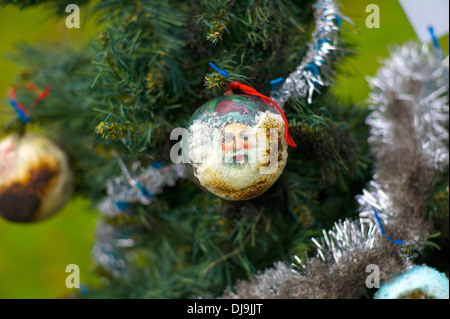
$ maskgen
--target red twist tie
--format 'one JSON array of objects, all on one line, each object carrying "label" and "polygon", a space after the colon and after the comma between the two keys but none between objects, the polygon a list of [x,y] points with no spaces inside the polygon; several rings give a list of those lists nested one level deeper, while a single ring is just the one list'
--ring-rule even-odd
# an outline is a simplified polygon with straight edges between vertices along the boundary
[{"label": "red twist tie", "polygon": [[234,82],[230,82],[226,89],[225,95],[230,95],[232,90],[234,91],[239,90],[246,94],[256,96],[260,98],[267,104],[273,108],[276,107],[283,118],[285,123],[285,137],[288,145],[292,147],[297,147],[292,137],[289,132],[288,122],[282,109],[278,106],[276,102],[275,102],[267,96],[263,95],[253,88],[237,81],[232,81]]},{"label": "red twist tie", "polygon": [[9,92],[9,97],[16,102],[17,106],[24,114],[28,115],[28,110],[22,103],[17,100],[16,95],[15,89],[16,88],[12,87]]},{"label": "red twist tie", "polygon": [[[49,94],[51,90],[50,86],[47,86],[47,87],[40,91],[37,96],[33,102],[32,106],[32,110],[33,112],[35,108],[40,102],[42,100]],[[16,95],[15,89],[16,88],[12,87],[9,92],[10,99],[14,100],[16,103],[19,109],[27,115],[28,115],[29,111],[29,109],[23,104],[19,101],[17,100]],[[32,91],[37,91],[38,89],[37,85],[33,83],[27,83],[25,87],[27,90]]]},{"label": "red twist tie", "polygon": [[41,100],[43,100],[50,92],[50,86],[48,86],[40,92],[37,96],[33,103],[33,108],[35,108]]}]

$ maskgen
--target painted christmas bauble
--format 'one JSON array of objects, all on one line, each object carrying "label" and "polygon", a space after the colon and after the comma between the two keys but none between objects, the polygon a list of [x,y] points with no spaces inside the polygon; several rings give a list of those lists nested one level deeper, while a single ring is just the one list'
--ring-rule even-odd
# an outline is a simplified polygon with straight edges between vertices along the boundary
[{"label": "painted christmas bauble", "polygon": [[182,141],[182,150],[183,160],[189,175],[194,182],[202,188],[223,199],[237,201],[250,199],[262,194],[276,182],[284,169],[287,159],[287,145],[285,137],[285,124],[281,115],[267,104],[258,98],[250,95],[226,95],[212,99],[196,110],[187,125],[187,129]]},{"label": "painted christmas bauble", "polygon": [[73,176],[66,154],[53,141],[41,135],[28,133],[22,136],[16,135],[11,135],[0,141],[0,215],[7,220],[17,222],[32,222],[42,220],[51,216],[61,209],[72,194],[73,188]]}]

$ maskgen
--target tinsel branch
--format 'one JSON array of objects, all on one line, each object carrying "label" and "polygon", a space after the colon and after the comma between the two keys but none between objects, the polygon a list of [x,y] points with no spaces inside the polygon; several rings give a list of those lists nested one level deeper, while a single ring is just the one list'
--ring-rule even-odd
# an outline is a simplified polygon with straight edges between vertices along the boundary
[{"label": "tinsel branch", "polygon": [[285,80],[282,85],[272,90],[271,97],[281,108],[290,98],[303,97],[307,97],[308,102],[311,103],[313,94],[321,86],[328,86],[333,74],[333,64],[338,54],[339,50],[342,50],[340,33],[342,20],[347,18],[340,13],[337,2],[331,0],[320,0],[314,5],[315,27],[311,39],[308,45],[308,50],[301,64]]},{"label": "tinsel branch", "polygon": [[431,48],[414,43],[408,43],[392,53],[390,58],[369,83],[372,90],[369,100],[372,111],[366,122],[371,128],[370,145],[376,159],[376,171],[373,181],[359,198],[361,217],[375,222],[373,210],[378,209],[384,226],[391,237],[405,241],[420,252],[431,229],[426,219],[427,209],[427,202],[433,181],[448,165],[449,156],[448,147],[448,92],[446,84],[446,68]]},{"label": "tinsel branch", "polygon": [[132,236],[139,233],[145,226],[133,206],[138,203],[145,206],[151,204],[163,190],[167,186],[174,186],[177,180],[187,177],[183,164],[172,164],[164,166],[158,162],[153,163],[144,169],[139,162],[133,163],[131,170],[127,168],[121,158],[115,153],[116,161],[122,170],[122,174],[109,181],[106,186],[108,195],[97,206],[102,217],[97,224],[95,233],[96,242],[92,250],[93,258],[98,266],[110,276],[117,278],[126,279],[130,277],[127,254],[133,254],[133,248],[140,246],[136,241],[140,236]]},{"label": "tinsel branch", "polygon": [[164,186],[174,186],[178,179],[187,177],[183,164],[172,164],[164,166],[161,162],[152,163],[147,168],[143,168],[139,162],[133,162],[130,172],[126,167],[123,161],[117,157],[118,164],[122,170],[122,174],[109,181],[106,186],[107,196],[99,205],[100,211],[107,215],[115,215],[119,214],[131,205],[135,203],[139,203],[143,205],[148,205],[156,199],[156,195],[162,192]]},{"label": "tinsel branch", "polygon": [[[338,221],[330,231],[323,230],[323,236],[320,240],[312,239],[318,248],[315,256],[302,260],[295,255],[296,262],[292,266],[280,261],[274,267],[258,274],[250,280],[238,283],[234,290],[227,290],[222,298],[359,298],[369,295],[365,282],[368,274],[364,271],[368,265],[375,264],[380,268],[380,280],[386,280],[408,269],[413,261],[411,251],[421,252],[432,227],[427,220],[427,202],[433,181],[448,164],[448,92],[445,74],[448,74],[448,66],[444,65],[428,47],[413,43],[407,43],[391,53],[391,57],[369,82],[372,90],[370,101],[372,112],[367,121],[373,131],[369,142],[376,159],[374,179],[357,199],[359,206],[359,219]],[[379,211],[381,226],[376,218],[375,210]],[[386,234],[381,233],[382,226]]]},{"label": "tinsel branch", "polygon": [[[96,226],[95,233],[96,242],[92,249],[91,253],[102,276],[111,277],[119,279],[129,280],[132,272],[128,264],[129,257],[126,255],[132,255],[134,252],[134,248],[140,244],[136,242],[136,239],[131,235],[139,230],[143,227],[135,222],[134,226],[130,221],[125,221],[123,225],[118,226],[118,222],[112,223],[105,218],[98,221]],[[122,219],[127,220],[127,215],[123,214]],[[129,218],[134,217],[133,215],[128,215]]]},{"label": "tinsel branch", "polygon": [[365,271],[368,264],[376,264],[384,269],[380,279],[386,279],[386,274],[394,274],[400,272],[405,266],[407,262],[406,258],[400,254],[396,247],[377,235],[374,228],[367,228],[358,221],[345,220],[336,223],[332,230],[324,231],[324,236],[320,241],[314,240],[318,248],[316,256],[302,260],[296,256],[296,263],[291,265],[281,261],[276,264],[274,268],[269,269],[257,275],[249,282],[239,282],[234,291],[228,290],[222,298],[246,299],[251,298],[274,299],[339,299],[358,298],[365,294],[365,280],[368,275]]}]

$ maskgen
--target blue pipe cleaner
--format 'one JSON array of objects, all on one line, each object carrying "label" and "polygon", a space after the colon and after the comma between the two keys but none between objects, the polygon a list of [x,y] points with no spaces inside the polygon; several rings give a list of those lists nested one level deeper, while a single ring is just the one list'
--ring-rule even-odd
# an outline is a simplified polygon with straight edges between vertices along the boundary
[{"label": "blue pipe cleaner", "polygon": [[19,108],[16,101],[13,99],[11,99],[9,100],[10,104],[16,112],[19,118],[25,123],[31,122],[28,116],[21,110]]},{"label": "blue pipe cleaner", "polygon": [[211,62],[209,62],[209,65],[212,67],[222,75],[226,77],[228,76],[228,73],[224,70],[222,70],[220,69]]},{"label": "blue pipe cleaner", "polygon": [[118,209],[122,211],[128,208],[131,205],[128,202],[124,201],[115,201],[115,204]]},{"label": "blue pipe cleaner", "polygon": [[149,198],[154,197],[152,196],[154,195],[149,192],[148,191],[146,188],[139,183],[136,184],[139,189],[140,189],[144,196],[148,197]]},{"label": "blue pipe cleaner", "polygon": [[388,240],[395,244],[400,244],[405,245],[407,244],[403,241],[399,240],[391,240],[390,237],[386,237],[385,232],[378,214],[376,209],[374,209],[375,216],[377,221],[380,228],[380,230],[383,236],[384,237]]},{"label": "blue pipe cleaner", "polygon": [[279,77],[279,78],[272,80],[269,82],[271,89],[272,90],[273,90],[277,87],[282,83],[284,79],[283,77]]}]

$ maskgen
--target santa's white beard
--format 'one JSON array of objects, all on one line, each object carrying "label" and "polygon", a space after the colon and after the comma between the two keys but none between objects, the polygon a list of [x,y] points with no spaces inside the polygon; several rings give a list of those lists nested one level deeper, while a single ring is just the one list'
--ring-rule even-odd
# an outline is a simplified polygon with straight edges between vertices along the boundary
[{"label": "santa's white beard", "polygon": [[[241,164],[234,164],[224,163],[222,160],[222,153],[218,152],[217,157],[218,161],[208,161],[197,168],[197,178],[202,185],[210,191],[214,192],[218,191],[226,193],[229,192],[236,192],[247,188],[251,186],[260,179],[259,164],[246,162]],[[216,157],[216,154],[210,154],[212,157]]]}]

